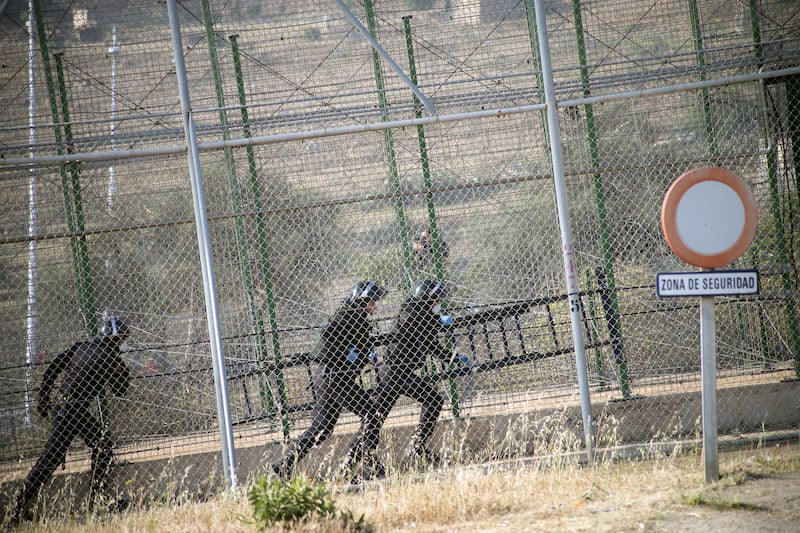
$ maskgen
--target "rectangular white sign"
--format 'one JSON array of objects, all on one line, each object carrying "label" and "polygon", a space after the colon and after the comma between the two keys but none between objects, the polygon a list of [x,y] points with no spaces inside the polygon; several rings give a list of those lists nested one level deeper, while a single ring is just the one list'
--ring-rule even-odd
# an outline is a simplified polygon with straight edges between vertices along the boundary
[{"label": "rectangular white sign", "polygon": [[759,280],[758,271],[752,271],[718,271],[698,272],[660,273],[656,275],[656,291],[658,296],[663,297],[712,296],[759,294]]}]

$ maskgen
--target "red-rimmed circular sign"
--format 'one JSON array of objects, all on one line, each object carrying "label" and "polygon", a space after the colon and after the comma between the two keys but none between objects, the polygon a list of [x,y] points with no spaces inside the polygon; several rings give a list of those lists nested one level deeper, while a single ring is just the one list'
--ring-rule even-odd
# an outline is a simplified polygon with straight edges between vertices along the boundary
[{"label": "red-rimmed circular sign", "polygon": [[667,244],[678,257],[689,264],[703,268],[712,269],[726,265],[738,259],[749,247],[755,236],[758,220],[757,210],[752,192],[739,177],[719,167],[702,167],[686,172],[674,181],[668,190],[662,203],[661,224]]}]

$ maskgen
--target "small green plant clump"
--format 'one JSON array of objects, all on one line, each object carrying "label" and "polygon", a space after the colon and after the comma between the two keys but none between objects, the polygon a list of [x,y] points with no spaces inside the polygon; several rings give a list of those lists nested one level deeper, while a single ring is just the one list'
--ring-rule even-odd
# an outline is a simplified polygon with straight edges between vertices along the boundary
[{"label": "small green plant clump", "polygon": [[356,520],[351,511],[342,511],[338,510],[329,490],[322,483],[315,483],[306,478],[298,477],[286,482],[276,478],[261,476],[255,482],[253,486],[248,492],[248,499],[253,507],[254,518],[259,528],[265,530],[280,522],[288,523],[305,521],[314,518],[340,522],[341,530],[366,533],[375,530],[365,520],[363,515]]},{"label": "small green plant clump", "polygon": [[728,500],[708,499],[698,493],[683,497],[684,504],[692,506],[706,506],[719,511],[724,510],[733,510],[738,509],[752,511],[763,511],[767,509],[762,506],[739,501],[737,500]]}]

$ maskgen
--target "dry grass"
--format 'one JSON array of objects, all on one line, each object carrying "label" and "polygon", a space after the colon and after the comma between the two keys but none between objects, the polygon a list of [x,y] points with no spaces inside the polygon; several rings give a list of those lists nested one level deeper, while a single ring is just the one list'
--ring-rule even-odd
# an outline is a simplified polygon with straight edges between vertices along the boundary
[{"label": "dry grass", "polygon": [[238,496],[222,496],[208,502],[169,506],[161,506],[142,511],[134,511],[119,515],[98,515],[86,517],[76,516],[67,520],[59,519],[44,519],[37,523],[24,524],[18,531],[55,532],[75,533],[82,532],[104,533],[151,532],[168,531],[172,533],[206,532],[251,532],[255,529],[245,521],[251,520],[251,510],[246,498]]},{"label": "dry grass", "polygon": [[[531,531],[548,530],[593,531],[602,530],[631,531],[635,530],[656,531],[668,530],[671,513],[677,509],[682,517],[694,506],[704,506],[707,513],[751,513],[767,526],[770,520],[800,520],[800,511],[789,508],[770,511],[752,492],[756,490],[775,492],[775,488],[759,489],[758,483],[771,479],[788,483],[789,494],[796,481],[781,478],[800,472],[800,445],[792,444],[720,453],[721,482],[710,485],[704,484],[704,460],[695,454],[602,464],[590,469],[579,465],[539,468],[521,463],[474,467],[404,477],[369,486],[360,491],[335,493],[337,508],[351,511],[356,518],[363,514],[376,531]],[[254,531],[251,508],[243,492],[206,502],[160,507],[108,516],[98,515],[79,520],[48,520],[24,526],[20,531],[99,532],[183,531]],[[305,524],[277,529],[284,531],[342,531],[341,523],[313,519]],[[740,488],[743,484],[754,499],[750,502],[727,496],[725,490]]]}]

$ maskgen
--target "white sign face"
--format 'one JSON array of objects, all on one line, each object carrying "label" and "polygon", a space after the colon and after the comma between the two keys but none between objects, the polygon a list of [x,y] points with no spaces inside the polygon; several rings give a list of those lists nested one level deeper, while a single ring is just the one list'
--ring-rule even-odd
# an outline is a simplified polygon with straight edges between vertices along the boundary
[{"label": "white sign face", "polygon": [[691,186],[683,195],[677,206],[676,215],[676,225],[683,243],[695,253],[709,255],[718,254],[732,247],[740,237],[745,225],[745,210],[742,202],[736,192],[726,184],[714,181],[704,181]]},{"label": "white sign face", "polygon": [[759,294],[759,277],[757,271],[713,271],[711,272],[696,272],[660,273],[656,275],[656,293],[660,297],[713,296]]}]

